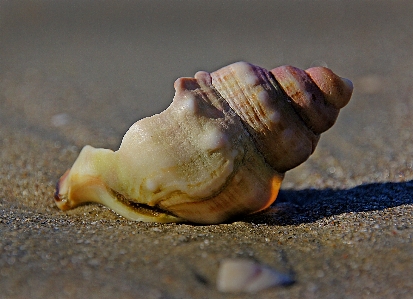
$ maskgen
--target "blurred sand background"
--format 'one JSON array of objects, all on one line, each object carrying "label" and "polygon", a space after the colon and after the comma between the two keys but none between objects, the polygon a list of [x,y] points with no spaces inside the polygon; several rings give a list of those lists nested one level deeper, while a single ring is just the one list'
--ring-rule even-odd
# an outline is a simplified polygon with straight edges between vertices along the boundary
[{"label": "blurred sand background", "polygon": [[[231,257],[251,258],[292,276],[296,281],[292,286],[274,288],[256,294],[253,298],[409,298],[413,292],[413,117],[413,1],[205,1],[0,1],[0,298],[252,298],[247,294],[222,294],[217,291],[215,282],[220,260]],[[162,111],[172,101],[174,79],[192,75],[198,70],[212,71],[241,59],[269,69],[284,64],[305,68],[322,64],[354,82],[355,90],[351,102],[341,113],[335,126],[323,135],[315,153],[307,162],[287,174],[279,199],[267,212],[222,225],[201,226],[186,224],[152,224],[131,222],[98,205],[88,205],[65,213],[54,207],[53,198],[55,182],[73,163],[84,144],[117,149],[125,131],[138,119]]]}]

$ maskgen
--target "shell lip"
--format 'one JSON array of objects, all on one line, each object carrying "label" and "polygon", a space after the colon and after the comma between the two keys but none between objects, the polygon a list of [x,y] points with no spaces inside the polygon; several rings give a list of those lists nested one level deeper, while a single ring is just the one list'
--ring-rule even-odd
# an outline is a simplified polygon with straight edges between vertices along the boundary
[{"label": "shell lip", "polygon": [[55,189],[54,198],[56,202],[61,202],[64,198],[63,194],[60,194],[61,187],[63,182],[65,181],[69,174],[70,170],[69,168],[61,177],[56,183]]},{"label": "shell lip", "polygon": [[63,199],[60,198],[59,189],[59,179],[56,183],[54,196],[54,200],[58,202],[59,202]]},{"label": "shell lip", "polygon": [[145,204],[136,202],[127,198],[121,194],[112,189],[110,189],[110,190],[116,199],[118,201],[132,210],[136,213],[143,215],[152,216],[156,217],[162,214],[170,216],[177,217],[177,216],[172,213],[157,206],[152,206]]}]

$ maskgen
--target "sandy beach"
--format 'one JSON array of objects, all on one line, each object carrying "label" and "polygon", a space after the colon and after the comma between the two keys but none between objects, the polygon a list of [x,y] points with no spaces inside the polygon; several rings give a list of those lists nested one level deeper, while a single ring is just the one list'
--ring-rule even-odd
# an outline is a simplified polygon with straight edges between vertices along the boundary
[{"label": "sandy beach", "polygon": [[[272,288],[253,294],[254,298],[410,298],[413,291],[413,24],[413,1],[209,1],[104,1],[94,2],[72,1],[0,1],[0,298],[251,298],[251,294],[218,292],[216,282],[219,263],[228,258],[244,258],[259,262],[293,278],[294,284]],[[322,135],[315,153],[303,164],[287,173],[279,197],[269,209],[261,213],[218,225],[166,224],[132,222],[99,205],[87,205],[65,212],[59,211],[53,200],[56,181],[72,165],[84,145],[117,149],[126,130],[136,121],[164,110],[171,102],[174,94],[173,83],[178,77],[191,77],[199,70],[210,72],[235,61],[247,61],[269,69],[286,64],[304,68],[321,65],[354,82],[354,93],[349,105],[342,110],[334,127]]]}]

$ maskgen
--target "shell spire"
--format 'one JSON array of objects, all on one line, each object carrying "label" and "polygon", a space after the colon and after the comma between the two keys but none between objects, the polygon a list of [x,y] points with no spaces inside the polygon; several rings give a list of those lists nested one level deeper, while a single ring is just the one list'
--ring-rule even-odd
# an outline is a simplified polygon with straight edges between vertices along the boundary
[{"label": "shell spire", "polygon": [[56,204],[63,210],[73,208],[85,202],[96,202],[106,205],[122,216],[132,220],[166,222],[188,221],[200,223],[219,223],[235,217],[259,211],[269,206],[276,198],[285,172],[302,163],[313,153],[321,134],[333,125],[341,108],[347,104],[351,96],[353,87],[350,81],[336,75],[328,68],[312,68],[305,71],[291,66],[281,66],[270,71],[245,62],[238,62],[222,68],[212,73],[199,72],[192,78],[178,78],[174,85],[176,92],[172,104],[162,113],[138,121],[127,131],[117,152],[85,146],[71,169],[62,176],[57,185],[55,197]]},{"label": "shell spire", "polygon": [[336,75],[329,69],[322,67],[311,68],[305,71],[291,66],[281,66],[270,71],[254,65],[243,62],[238,62],[212,73],[212,84],[227,101],[231,107],[243,120],[250,134],[256,140],[256,145],[267,161],[279,172],[284,172],[297,166],[306,160],[314,151],[319,139],[319,135],[331,127],[337,118],[340,108],[344,107],[350,99],[353,88],[351,81]]}]

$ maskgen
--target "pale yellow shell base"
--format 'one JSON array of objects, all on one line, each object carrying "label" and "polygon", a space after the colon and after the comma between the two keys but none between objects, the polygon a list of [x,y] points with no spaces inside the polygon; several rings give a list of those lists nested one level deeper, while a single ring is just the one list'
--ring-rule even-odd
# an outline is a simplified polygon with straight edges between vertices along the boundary
[{"label": "pale yellow shell base", "polygon": [[[132,221],[153,222],[165,223],[178,222],[186,221],[184,219],[152,209],[146,208],[141,205],[134,204],[115,192],[109,188],[96,176],[82,176],[72,173],[70,168],[60,179],[57,185],[55,196],[56,205],[63,211],[68,210],[89,202],[93,202],[101,204],[108,207],[118,214]],[[86,150],[96,152],[100,151],[87,146]]]},{"label": "pale yellow shell base", "polygon": [[[129,220],[136,221],[147,222],[170,223],[187,222],[188,220],[169,214],[140,205],[127,200],[120,195],[113,192],[109,192],[105,186],[99,183],[97,185],[91,177],[86,191],[85,188],[80,188],[71,192],[71,199],[69,204],[67,199],[62,199],[56,202],[57,206],[62,210],[66,210],[71,209],[86,202],[82,200],[75,200],[88,198],[87,202],[95,202],[99,203],[109,208],[119,215],[124,217]],[[282,181],[279,177],[274,177],[272,183],[271,194],[267,204],[260,210],[255,212],[262,211],[270,206],[276,198]]]},{"label": "pale yellow shell base", "polygon": [[[181,202],[164,208],[172,212],[168,213],[159,208],[153,207],[136,199],[129,199],[117,192],[108,185],[105,176],[113,175],[113,161],[116,155],[113,151],[104,149],[96,149],[87,145],[82,151],[74,165],[59,179],[55,196],[57,206],[62,210],[68,210],[88,202],[95,202],[106,206],[118,214],[130,220],[136,221],[165,223],[190,221],[200,223],[219,223],[229,219],[234,215],[247,213],[237,213],[242,211],[257,212],[263,210],[273,203],[277,196],[284,176],[272,171],[270,168],[261,167],[257,169],[258,174],[253,166],[264,162],[255,155],[251,155],[224,187],[232,191],[228,193],[221,193],[213,197],[207,197],[198,201],[186,202],[184,193],[173,201]],[[251,200],[246,202],[238,202],[234,199],[241,195],[245,195]],[[171,214],[184,215],[184,218]],[[109,171],[101,171],[105,168]]]}]

